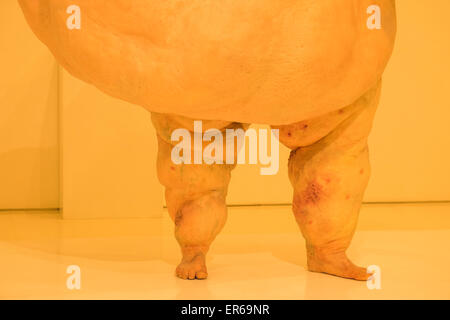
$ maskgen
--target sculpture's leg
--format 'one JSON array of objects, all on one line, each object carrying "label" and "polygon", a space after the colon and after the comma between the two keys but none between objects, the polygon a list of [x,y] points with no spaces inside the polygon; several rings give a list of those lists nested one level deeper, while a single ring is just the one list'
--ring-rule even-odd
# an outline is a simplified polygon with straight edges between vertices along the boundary
[{"label": "sculpture's leg", "polygon": [[379,83],[352,105],[328,115],[288,126],[280,126],[280,140],[292,149],[289,161],[289,176],[294,189],[293,212],[306,241],[308,270],[315,272],[321,272],[352,279],[365,280],[369,277],[365,269],[355,265],[346,257],[346,251],[349,246],[356,227],[360,206],[369,177],[370,168],[368,155],[367,140],[379,98],[381,84]]},{"label": "sculpture's leg", "polygon": [[[208,277],[205,261],[205,257],[211,243],[224,226],[226,220],[227,212],[225,200],[232,170],[235,165],[217,164],[174,164],[171,158],[171,153],[174,145],[179,142],[171,142],[171,134],[176,129],[183,128],[189,130],[193,139],[193,120],[154,113],[152,119],[158,135],[158,155],[157,168],[159,181],[165,186],[166,201],[169,213],[175,224],[175,235],[182,252],[182,260],[176,270],[176,275],[183,279],[204,279]],[[213,128],[223,131],[228,128],[237,128],[242,126],[235,123],[215,121],[203,121],[203,131]]]}]

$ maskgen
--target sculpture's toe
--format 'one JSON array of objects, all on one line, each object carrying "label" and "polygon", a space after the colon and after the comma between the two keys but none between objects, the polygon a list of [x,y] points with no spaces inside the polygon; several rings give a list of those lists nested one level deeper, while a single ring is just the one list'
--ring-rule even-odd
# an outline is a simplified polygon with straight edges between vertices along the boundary
[{"label": "sculpture's toe", "polygon": [[312,272],[316,272],[329,274],[344,278],[352,279],[362,281],[367,281],[372,274],[366,272],[368,271],[364,268],[357,266],[350,261],[344,253],[325,256],[308,256],[308,270]]}]

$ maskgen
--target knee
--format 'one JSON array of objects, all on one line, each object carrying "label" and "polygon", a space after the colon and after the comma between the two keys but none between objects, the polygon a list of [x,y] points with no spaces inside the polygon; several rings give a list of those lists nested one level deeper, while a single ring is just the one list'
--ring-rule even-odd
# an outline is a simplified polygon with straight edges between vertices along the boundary
[{"label": "knee", "polygon": [[[219,220],[226,215],[225,194],[221,191],[217,190],[213,190],[205,193],[194,195],[191,197],[183,200],[175,214],[175,225],[177,226],[189,224],[188,225],[198,226],[205,222],[210,225]],[[208,214],[201,214],[206,212]]]},{"label": "knee", "polygon": [[355,201],[360,201],[369,180],[370,174],[370,166],[367,149],[363,150],[356,157],[353,153],[349,155],[344,153],[334,154],[317,154],[311,155],[311,150],[300,148],[292,152],[291,158],[289,162],[289,177],[294,190],[293,207],[296,218],[303,221],[307,219],[309,210],[326,207],[332,201],[337,201],[340,203],[351,203]]},{"label": "knee", "polygon": [[304,209],[314,207],[320,207],[322,203],[329,201],[338,191],[342,182],[342,177],[336,169],[320,163],[315,164],[311,163],[301,164],[298,162],[291,161],[289,164],[289,175],[294,191],[294,195],[293,204],[294,208]]}]

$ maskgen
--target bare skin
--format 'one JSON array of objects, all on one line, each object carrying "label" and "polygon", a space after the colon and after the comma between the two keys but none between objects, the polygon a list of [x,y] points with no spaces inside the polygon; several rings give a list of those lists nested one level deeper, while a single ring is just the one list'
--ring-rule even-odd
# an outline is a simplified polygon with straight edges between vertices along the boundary
[{"label": "bare skin", "polygon": [[[319,272],[357,280],[365,280],[371,275],[366,273],[366,269],[355,265],[347,257],[345,252],[349,246],[356,227],[360,205],[369,178],[370,170],[368,156],[367,141],[378,102],[381,85],[379,83],[351,105],[326,115],[286,126],[273,126],[280,130],[280,141],[292,149],[289,161],[289,176],[294,189],[293,212],[306,241],[308,269],[313,272]],[[180,128],[185,128],[192,131],[193,121],[185,118],[153,113],[152,119],[157,131],[159,144],[158,161],[158,176],[161,182],[166,188],[166,199],[169,213],[175,224],[175,235],[180,246],[183,257],[176,270],[176,275],[183,279],[204,279],[208,276],[205,258],[211,244],[225,224],[227,213],[225,202],[231,171],[235,166],[227,165],[187,164],[175,165],[170,157],[173,144],[170,140],[171,131]],[[246,125],[221,121],[204,121],[203,131],[213,127],[224,131],[228,128],[245,128]]]},{"label": "bare skin", "polygon": [[379,99],[381,84],[379,83],[353,104],[334,113],[288,126],[280,126],[280,140],[292,149],[289,161],[289,177],[294,188],[293,213],[306,241],[308,269],[313,272],[320,272],[357,280],[367,280],[370,275],[366,273],[366,269],[355,265],[346,257],[346,251],[349,246],[356,227],[360,206],[370,173],[367,140]]},{"label": "bare skin", "polygon": [[[183,279],[205,279],[208,275],[205,260],[206,255],[212,242],[224,226],[227,215],[227,209],[225,200],[232,170],[236,165],[205,165],[187,164],[175,165],[171,159],[171,152],[173,147],[170,137],[172,131],[179,128],[185,128],[193,132],[193,121],[184,118],[153,113],[152,120],[158,133],[158,155],[157,168],[159,181],[166,187],[165,195],[169,213],[175,224],[175,236],[180,246],[183,258],[176,270],[176,275]],[[243,128],[240,124],[218,121],[203,121],[203,132],[210,128],[215,128],[224,131],[228,128]]]}]

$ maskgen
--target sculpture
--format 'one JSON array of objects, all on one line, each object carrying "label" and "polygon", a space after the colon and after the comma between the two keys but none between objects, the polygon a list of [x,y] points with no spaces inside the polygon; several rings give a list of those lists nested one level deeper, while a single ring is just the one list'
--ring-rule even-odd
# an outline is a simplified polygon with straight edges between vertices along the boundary
[{"label": "sculpture", "polygon": [[194,120],[202,120],[204,131],[213,128],[223,132],[227,129],[245,129],[251,123],[269,124],[280,133],[279,140],[292,150],[289,162],[289,176],[294,189],[293,212],[306,241],[308,270],[364,281],[370,276],[365,269],[354,265],[345,255],[357,223],[359,209],[370,172],[367,142],[380,94],[382,74],[392,52],[396,31],[395,0],[323,0],[319,1],[291,0],[208,1],[204,0],[179,1],[131,0],[19,0],[27,21],[35,33],[49,48],[57,59],[72,75],[95,86],[111,96],[137,104],[149,110],[158,135],[158,178],[165,187],[168,210],[176,225],[175,235],[181,247],[183,258],[176,271],[182,279],[203,279],[207,277],[205,257],[210,245],[225,223],[226,211],[225,200],[233,164],[176,164],[171,159],[172,142],[170,133],[181,127],[193,131]]}]

